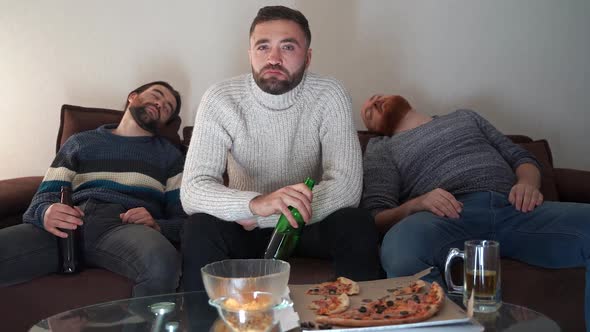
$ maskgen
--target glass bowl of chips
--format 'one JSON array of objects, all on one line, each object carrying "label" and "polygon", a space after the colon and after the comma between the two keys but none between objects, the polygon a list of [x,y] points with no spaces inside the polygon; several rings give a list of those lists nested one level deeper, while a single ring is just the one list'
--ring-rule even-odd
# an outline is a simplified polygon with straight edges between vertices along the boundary
[{"label": "glass bowl of chips", "polygon": [[216,308],[220,316],[226,325],[234,332],[269,332],[277,323],[277,317],[275,313],[280,310],[287,308],[293,305],[292,301],[286,298],[281,298],[280,302],[275,302],[273,294],[266,292],[246,292],[235,296],[225,296],[215,299],[209,300],[209,304]]},{"label": "glass bowl of chips", "polygon": [[237,299],[241,298],[243,294],[257,292],[264,292],[272,294],[272,302],[277,303],[281,302],[282,297],[287,295],[287,288],[289,277],[290,267],[289,263],[280,260],[268,259],[230,259],[212,263],[202,267],[201,272],[204,286],[209,298],[213,300],[224,297]]}]

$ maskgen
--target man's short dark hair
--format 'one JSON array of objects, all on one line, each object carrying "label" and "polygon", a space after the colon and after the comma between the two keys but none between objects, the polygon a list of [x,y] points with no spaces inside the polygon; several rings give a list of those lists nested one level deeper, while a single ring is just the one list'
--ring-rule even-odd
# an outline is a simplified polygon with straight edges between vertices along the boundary
[{"label": "man's short dark hair", "polygon": [[260,9],[257,14],[252,23],[250,29],[250,37],[258,24],[270,21],[279,20],[287,20],[292,21],[299,25],[305,35],[307,43],[307,47],[309,47],[311,43],[311,33],[308,21],[304,15],[300,11],[296,10],[283,6],[267,6]]},{"label": "man's short dark hair", "polygon": [[[155,85],[159,85],[163,86],[168,89],[175,98],[177,104],[173,114],[168,121],[168,123],[175,119],[179,115],[181,107],[181,98],[179,92],[174,89],[170,84],[164,81],[155,81],[153,82],[147,83],[137,88],[129,93],[129,95],[135,93],[140,94],[151,87]],[[124,109],[126,110],[129,104],[129,99],[126,103]]]}]

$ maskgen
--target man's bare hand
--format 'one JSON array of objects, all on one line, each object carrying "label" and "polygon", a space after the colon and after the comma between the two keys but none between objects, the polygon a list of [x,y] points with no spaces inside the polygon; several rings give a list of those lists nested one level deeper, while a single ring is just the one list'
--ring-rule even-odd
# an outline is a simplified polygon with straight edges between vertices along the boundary
[{"label": "man's bare hand", "polygon": [[525,212],[529,212],[534,210],[534,208],[542,204],[544,199],[544,197],[536,186],[526,183],[518,183],[513,186],[510,192],[508,197],[509,201],[518,211]]},{"label": "man's bare hand", "polygon": [[440,188],[438,188],[416,198],[416,203],[418,211],[429,211],[440,217],[445,217],[457,219],[462,211],[463,203],[457,200],[452,194],[445,190]]},{"label": "man's bare hand", "polygon": [[256,219],[245,219],[241,220],[237,220],[236,222],[242,226],[246,231],[250,231],[254,229],[258,226],[257,221]]},{"label": "man's bare hand", "polygon": [[298,225],[288,208],[288,206],[292,206],[298,210],[306,223],[310,220],[312,215],[311,202],[313,197],[312,192],[305,184],[301,183],[295,185],[287,186],[268,194],[259,196],[251,200],[249,206],[252,213],[256,215],[265,217],[274,214],[278,214],[282,213],[286,216],[290,223],[296,229]]},{"label": "man's bare hand", "polygon": [[160,228],[151,215],[144,207],[139,207],[131,209],[124,213],[120,213],[120,217],[123,223],[142,224],[152,228],[160,232]]},{"label": "man's bare hand", "polygon": [[83,225],[82,217],[85,215],[79,207],[73,207],[60,203],[53,203],[46,211],[43,220],[43,225],[45,230],[59,237],[64,238],[68,238],[68,234],[59,229],[64,229],[75,230],[79,226]]}]

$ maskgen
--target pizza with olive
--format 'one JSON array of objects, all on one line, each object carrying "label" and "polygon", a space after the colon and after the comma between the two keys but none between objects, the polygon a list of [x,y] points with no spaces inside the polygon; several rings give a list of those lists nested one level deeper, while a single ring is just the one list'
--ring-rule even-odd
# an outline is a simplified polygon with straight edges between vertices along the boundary
[{"label": "pizza with olive", "polygon": [[440,311],[445,299],[444,291],[438,283],[434,282],[427,292],[422,292],[426,283],[418,282],[401,288],[395,291],[388,290],[388,294],[376,300],[372,300],[364,301],[361,305],[347,309],[341,312],[321,315],[316,316],[316,322],[319,324],[325,324],[354,327],[380,326],[385,325],[405,324],[419,322],[426,320],[435,315]]},{"label": "pizza with olive", "polygon": [[359,285],[354,281],[344,277],[338,277],[335,281],[325,282],[318,285],[314,286],[307,290],[306,294],[311,295],[338,295],[342,294],[353,295],[358,294],[360,291]]}]

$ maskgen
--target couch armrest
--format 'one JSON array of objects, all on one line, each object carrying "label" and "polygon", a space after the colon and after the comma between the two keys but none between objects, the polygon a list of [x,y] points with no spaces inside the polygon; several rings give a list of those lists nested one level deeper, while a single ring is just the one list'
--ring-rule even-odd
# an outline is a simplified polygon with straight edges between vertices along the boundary
[{"label": "couch armrest", "polygon": [[24,177],[4,180],[0,180],[0,203],[0,219],[4,219],[6,217],[18,214],[22,214],[28,207],[43,178],[42,176],[33,176],[31,177]]},{"label": "couch armrest", "polygon": [[590,203],[590,171],[561,168],[555,168],[554,173],[558,192],[560,200],[568,202]]}]

